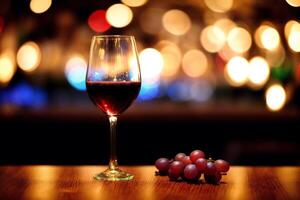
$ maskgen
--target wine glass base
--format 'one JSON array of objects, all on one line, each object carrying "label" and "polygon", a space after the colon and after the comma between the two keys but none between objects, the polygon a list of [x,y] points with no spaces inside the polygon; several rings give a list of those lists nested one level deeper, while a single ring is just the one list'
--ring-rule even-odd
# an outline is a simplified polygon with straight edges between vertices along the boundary
[{"label": "wine glass base", "polygon": [[133,175],[127,172],[123,171],[119,169],[113,169],[115,170],[109,169],[108,169],[103,172],[94,176],[95,181],[96,180],[103,181],[126,181],[131,180],[135,177]]}]

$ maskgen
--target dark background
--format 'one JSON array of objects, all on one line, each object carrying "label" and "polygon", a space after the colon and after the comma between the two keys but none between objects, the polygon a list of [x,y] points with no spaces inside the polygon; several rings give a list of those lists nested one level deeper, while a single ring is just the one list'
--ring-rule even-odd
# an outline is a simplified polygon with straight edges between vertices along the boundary
[{"label": "dark background", "polygon": [[[117,138],[119,162],[126,165],[139,164],[153,164],[158,157],[172,157],[179,152],[188,153],[195,149],[201,149],[206,152],[207,156],[214,158],[223,158],[229,160],[232,164],[243,165],[299,165],[300,150],[299,145],[299,113],[292,110],[278,113],[269,113],[262,109],[250,109],[240,108],[232,109],[232,107],[220,106],[216,109],[212,106],[171,105],[147,103],[135,105],[119,119]],[[71,108],[63,109],[52,109],[35,112],[31,111],[26,111],[15,116],[2,116],[0,124],[1,128],[0,159],[0,164],[107,164],[109,149],[109,131],[108,122],[104,116],[92,106],[78,111]]]}]

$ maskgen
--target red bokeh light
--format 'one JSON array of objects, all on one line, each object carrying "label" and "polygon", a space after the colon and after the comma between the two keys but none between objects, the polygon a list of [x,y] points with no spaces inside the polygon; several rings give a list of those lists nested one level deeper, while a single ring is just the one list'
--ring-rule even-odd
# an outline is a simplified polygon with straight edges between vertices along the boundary
[{"label": "red bokeh light", "polygon": [[2,16],[0,16],[0,34],[4,29],[4,20]]},{"label": "red bokeh light", "polygon": [[106,11],[102,10],[96,10],[89,16],[88,20],[88,24],[91,29],[96,32],[104,32],[108,30],[111,27],[109,23],[107,22],[106,17]]},{"label": "red bokeh light", "polygon": [[295,72],[297,82],[300,82],[300,63],[299,63],[296,68],[296,74]]}]

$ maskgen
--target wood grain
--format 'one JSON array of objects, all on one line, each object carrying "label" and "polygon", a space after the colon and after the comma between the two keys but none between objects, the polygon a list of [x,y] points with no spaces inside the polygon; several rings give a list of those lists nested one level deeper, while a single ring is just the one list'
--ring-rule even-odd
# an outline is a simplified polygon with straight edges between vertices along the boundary
[{"label": "wood grain", "polygon": [[99,182],[92,179],[93,175],[103,170],[103,166],[99,167],[95,166],[2,166],[0,169],[0,200],[51,200],[58,199],[77,200],[128,199],[132,200],[137,199],[198,199],[247,200],[264,199],[262,200],[275,199],[300,199],[300,167],[232,167],[228,175],[223,177],[221,184],[217,186],[206,184],[203,181],[198,184],[191,184],[183,182],[170,182],[167,177],[154,176],[155,169],[152,166],[122,167],[135,175],[135,180],[126,182]]}]

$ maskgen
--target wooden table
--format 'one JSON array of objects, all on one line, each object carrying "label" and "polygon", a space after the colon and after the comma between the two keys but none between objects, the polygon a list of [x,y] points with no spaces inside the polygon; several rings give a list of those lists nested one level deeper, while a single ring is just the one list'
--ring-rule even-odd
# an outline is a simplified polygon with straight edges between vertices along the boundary
[{"label": "wooden table", "polygon": [[261,199],[265,200],[272,199],[300,199],[300,167],[232,167],[228,175],[223,178],[223,182],[217,186],[202,183],[196,184],[191,184],[183,182],[170,182],[167,177],[154,176],[155,167],[149,166],[125,167],[122,168],[134,173],[135,177],[134,181],[116,182],[100,182],[92,180],[92,176],[98,172],[104,170],[103,166],[99,167],[95,166],[2,166],[0,169],[0,200],[15,200],[19,199],[30,200],[46,200],[59,199],[75,200],[128,199],[132,200],[137,199],[173,199],[177,200],[182,199],[220,199],[224,200],[228,199],[233,200]]}]

